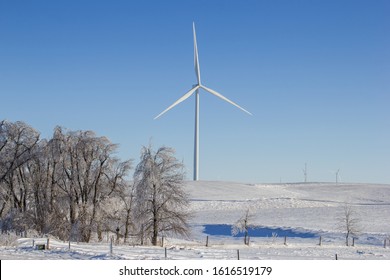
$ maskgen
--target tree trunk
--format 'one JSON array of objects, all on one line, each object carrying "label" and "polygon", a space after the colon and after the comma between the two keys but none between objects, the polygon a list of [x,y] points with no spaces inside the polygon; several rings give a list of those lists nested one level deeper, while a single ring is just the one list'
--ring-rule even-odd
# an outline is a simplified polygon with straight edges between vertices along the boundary
[{"label": "tree trunk", "polygon": [[157,245],[158,237],[158,224],[156,216],[153,221],[153,230],[152,243],[155,247]]},{"label": "tree trunk", "polygon": [[128,238],[129,232],[130,221],[130,217],[131,209],[128,209],[126,214],[125,228],[124,239],[124,243],[126,243]]},{"label": "tree trunk", "polygon": [[156,184],[153,184],[153,202],[152,200],[153,206],[153,228],[152,243],[155,247],[157,245],[158,237],[158,217],[157,200],[156,201],[157,193],[157,188]]},{"label": "tree trunk", "polygon": [[97,228],[98,241],[101,242],[103,239],[101,227],[101,223],[99,222],[98,221]]}]

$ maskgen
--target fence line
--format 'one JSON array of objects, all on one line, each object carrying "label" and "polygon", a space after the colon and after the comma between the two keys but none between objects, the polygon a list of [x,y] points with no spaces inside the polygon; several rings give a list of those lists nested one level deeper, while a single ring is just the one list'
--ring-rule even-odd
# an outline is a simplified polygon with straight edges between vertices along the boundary
[{"label": "fence line", "polygon": [[[295,249],[296,248],[313,248],[317,246],[325,250],[333,250],[334,259],[343,259],[342,252],[343,248],[355,248],[357,253],[366,251],[369,248],[377,248],[390,249],[390,238],[384,238],[382,242],[377,242],[374,244],[360,243],[358,238],[351,238],[350,246],[346,246],[345,239],[338,238],[336,239],[319,237],[315,238],[304,238],[272,237],[267,237],[251,238],[249,243],[244,245],[241,238],[225,238],[209,236],[205,236],[203,240],[182,240],[166,238],[161,238],[160,246],[154,246],[124,243],[117,244],[112,237],[109,243],[103,242],[90,243],[91,246],[108,244],[100,250],[95,252],[105,253],[112,256],[117,253],[125,251],[131,254],[132,246],[136,252],[146,246],[148,251],[154,254],[160,254],[161,258],[169,259],[185,255],[187,248],[190,256],[193,248],[199,249],[203,247],[206,255],[209,254],[213,255],[215,250],[218,252],[223,249],[226,253],[226,259],[237,259],[245,258],[246,254],[259,250],[259,254],[264,249],[271,248],[277,250],[283,250],[283,247]],[[28,247],[38,250],[37,245],[46,245],[43,250],[59,250],[70,251],[75,244],[68,241],[57,242],[60,241],[52,238],[31,238]],[[79,251],[89,250],[88,248],[78,247]],[[88,247],[88,242],[84,244]]]}]

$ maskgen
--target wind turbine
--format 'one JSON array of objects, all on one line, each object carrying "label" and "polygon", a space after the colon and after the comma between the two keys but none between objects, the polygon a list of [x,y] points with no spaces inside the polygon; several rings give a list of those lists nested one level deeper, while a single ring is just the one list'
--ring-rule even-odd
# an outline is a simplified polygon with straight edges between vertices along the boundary
[{"label": "wind turbine", "polygon": [[304,182],[307,183],[307,163],[305,163],[305,168],[303,170],[304,178]]},{"label": "wind turbine", "polygon": [[340,178],[339,175],[340,169],[339,169],[335,172],[336,178],[336,186],[338,183]]},{"label": "wind turbine", "polygon": [[157,119],[171,109],[187,99],[195,93],[196,98],[195,101],[195,121],[194,158],[194,169],[193,180],[196,181],[199,179],[199,89],[202,89],[223,100],[235,106],[250,115],[253,115],[248,111],[246,110],[216,91],[205,86],[201,82],[200,72],[197,43],[195,27],[195,23],[193,23],[193,28],[194,50],[194,58],[195,72],[197,79],[197,83],[185,94],[153,119]]}]

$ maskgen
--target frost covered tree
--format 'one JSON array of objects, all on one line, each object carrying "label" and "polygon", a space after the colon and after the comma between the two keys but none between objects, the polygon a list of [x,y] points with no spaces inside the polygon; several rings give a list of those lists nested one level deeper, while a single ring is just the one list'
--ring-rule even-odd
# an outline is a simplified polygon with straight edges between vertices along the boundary
[{"label": "frost covered tree", "polygon": [[128,183],[126,184],[122,184],[118,189],[118,196],[122,202],[123,206],[122,211],[125,212],[121,216],[123,220],[124,227],[124,231],[123,235],[124,239],[124,244],[128,240],[131,229],[134,227],[133,215],[134,197],[134,184],[132,183]]},{"label": "frost covered tree", "polygon": [[63,133],[62,129],[57,127],[53,139],[56,144],[55,148],[59,153],[59,179],[57,184],[65,199],[70,227],[70,232],[76,233],[78,237],[83,241],[89,242],[93,231],[99,232],[99,213],[101,210],[101,202],[111,194],[116,194],[113,192],[128,173],[131,167],[131,161],[120,162],[113,154],[118,146],[112,143],[105,137],[97,137],[93,131],[70,131]]},{"label": "frost covered tree", "polygon": [[243,216],[239,218],[233,226],[232,229],[232,235],[236,235],[240,233],[244,233],[244,244],[249,245],[248,233],[249,229],[251,226],[250,222],[254,217],[254,215],[252,213],[251,208],[248,208]]},{"label": "frost covered tree", "polygon": [[32,151],[39,141],[40,135],[37,131],[28,125],[22,122],[17,122],[13,123],[4,120],[0,122],[0,183],[4,181],[11,173],[31,159],[31,155]]},{"label": "frost covered tree", "polygon": [[78,240],[88,242],[95,231],[99,234],[99,227],[101,223],[101,202],[118,194],[114,191],[123,183],[131,167],[131,161],[120,162],[114,155],[117,146],[111,143],[106,137],[97,137],[93,131],[66,131],[60,127],[55,128],[53,138],[49,140],[41,139],[38,132],[23,122],[16,122],[0,121],[0,219],[2,231],[14,230],[18,232],[33,230],[41,234],[52,234],[62,239],[68,239],[72,234],[77,235]]},{"label": "frost covered tree", "polygon": [[[123,237],[123,242],[125,243],[129,241],[130,234],[134,234],[136,222],[134,212],[134,183],[123,180],[117,187],[109,197],[102,202],[101,207],[102,211],[100,221],[101,219],[101,226],[102,230],[116,234],[121,237]],[[119,232],[115,231],[119,228]]]},{"label": "frost covered tree", "polygon": [[44,234],[53,233],[64,229],[64,225],[59,202],[57,199],[58,191],[55,185],[55,166],[49,154],[49,146],[46,140],[41,140],[36,147],[30,161],[25,164],[23,169],[19,173],[21,177],[21,182],[28,190],[28,198],[27,221],[29,225],[29,229],[33,229],[40,233]]},{"label": "frost covered tree", "polygon": [[29,208],[30,185],[28,183],[26,176],[26,165],[33,157],[35,149],[39,142],[40,135],[37,131],[28,125],[22,122],[15,122],[1,121],[0,124],[0,218],[2,221],[2,231],[6,231],[11,228],[21,231],[27,230],[28,224],[26,220],[26,214]]},{"label": "frost covered tree", "polygon": [[188,235],[188,226],[187,222],[189,215],[186,211],[189,202],[187,195],[182,188],[185,176],[183,164],[174,157],[174,149],[167,147],[161,147],[155,152],[150,145],[147,147],[143,147],[141,153],[140,161],[135,170],[134,176],[135,196],[135,200],[137,212],[137,218],[139,225],[141,235],[150,238],[152,244],[157,245],[158,238],[159,234],[163,234],[172,233],[185,236]]},{"label": "frost covered tree", "polygon": [[349,246],[349,237],[357,235],[360,231],[360,220],[357,215],[356,211],[352,208],[352,206],[346,203],[343,208],[343,210],[342,214],[339,219],[339,229],[343,231],[345,233],[346,241],[346,246]]}]

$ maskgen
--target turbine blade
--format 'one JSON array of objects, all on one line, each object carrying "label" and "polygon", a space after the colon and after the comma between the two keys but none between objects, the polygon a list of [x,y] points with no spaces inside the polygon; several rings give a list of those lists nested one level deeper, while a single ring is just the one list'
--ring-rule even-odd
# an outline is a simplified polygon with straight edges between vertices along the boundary
[{"label": "turbine blade", "polygon": [[194,59],[195,71],[197,78],[198,83],[199,85],[201,84],[200,71],[199,63],[198,52],[197,43],[195,27],[195,23],[193,21],[193,28],[194,46]]},{"label": "turbine blade", "polygon": [[197,85],[195,87],[190,90],[180,98],[176,101],[170,106],[154,118],[155,119],[157,119],[158,118],[171,109],[191,96],[191,95],[201,86]]},{"label": "turbine blade", "polygon": [[235,106],[241,110],[245,112],[250,115],[252,115],[253,114],[241,107],[237,104],[225,97],[219,93],[213,90],[202,85],[200,85],[200,87],[212,94],[229,103]]}]

